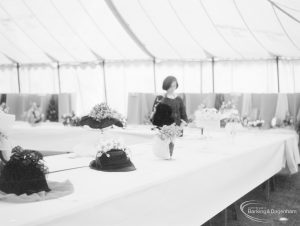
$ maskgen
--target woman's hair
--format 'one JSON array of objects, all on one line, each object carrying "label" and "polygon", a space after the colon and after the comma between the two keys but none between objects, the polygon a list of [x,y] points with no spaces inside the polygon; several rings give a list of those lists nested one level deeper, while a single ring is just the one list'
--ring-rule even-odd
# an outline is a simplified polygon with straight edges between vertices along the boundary
[{"label": "woman's hair", "polygon": [[162,87],[163,90],[168,90],[171,86],[174,81],[176,82],[176,88],[178,88],[178,82],[176,78],[177,77],[172,76],[168,76],[164,79]]}]

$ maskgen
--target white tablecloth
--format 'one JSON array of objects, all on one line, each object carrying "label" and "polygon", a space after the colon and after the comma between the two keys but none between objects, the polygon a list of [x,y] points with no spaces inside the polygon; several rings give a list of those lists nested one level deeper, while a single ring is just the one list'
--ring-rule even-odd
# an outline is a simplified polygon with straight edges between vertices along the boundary
[{"label": "white tablecloth", "polygon": [[[298,150],[286,151],[295,147],[286,144],[297,142],[296,134],[289,132],[272,131],[240,132],[234,138],[222,132],[212,133],[210,138],[202,139],[199,131],[195,129],[186,129],[184,137],[176,141],[174,154],[175,160],[160,160],[155,158],[152,153],[151,137],[154,133],[145,128],[130,128],[124,131],[120,130],[118,136],[126,135],[135,137],[141,134],[149,138],[147,142],[134,143],[130,145],[132,152],[132,160],[136,167],[137,171],[122,173],[112,173],[96,171],[86,168],[75,169],[49,174],[48,180],[59,181],[70,180],[74,187],[74,194],[57,199],[25,204],[15,204],[0,202],[1,224],[6,226],[17,225],[38,225],[73,226],[80,225],[130,226],[141,225],[145,226],[186,225],[200,225],[263,182],[281,170],[287,164],[287,154],[292,153],[296,165]],[[75,156],[63,155],[46,158],[52,171],[67,161],[71,161]],[[74,159],[86,166],[92,158],[87,157]]]},{"label": "white tablecloth", "polygon": [[[49,151],[54,151],[69,152],[74,150],[74,148],[83,144],[95,144],[100,141],[104,139],[113,138],[120,138],[120,134],[122,134],[121,138],[127,145],[148,141],[149,137],[148,134],[140,133],[137,129],[126,129],[127,133],[122,130],[125,130],[117,127],[113,129],[105,129],[103,135],[100,130],[95,129],[91,129],[88,127],[83,128],[81,127],[77,127],[63,126],[62,123],[44,123],[34,127],[25,122],[16,122],[12,130],[9,135],[9,138],[13,146],[14,145],[19,145],[25,148]],[[137,136],[131,136],[129,131],[132,131]],[[147,130],[144,128],[145,132]]]}]

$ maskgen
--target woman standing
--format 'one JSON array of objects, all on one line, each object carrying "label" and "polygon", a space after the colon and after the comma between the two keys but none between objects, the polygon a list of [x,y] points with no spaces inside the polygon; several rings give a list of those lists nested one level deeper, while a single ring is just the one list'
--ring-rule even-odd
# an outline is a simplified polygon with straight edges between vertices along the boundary
[{"label": "woman standing", "polygon": [[178,87],[178,83],[177,79],[173,76],[169,76],[164,79],[162,87],[166,92],[165,96],[160,95],[156,97],[153,107],[152,112],[152,119],[156,111],[157,106],[161,103],[166,105],[170,107],[171,111],[171,117],[178,126],[182,126],[187,124],[188,120],[187,118],[186,111],[182,98],[178,96],[175,92]]}]

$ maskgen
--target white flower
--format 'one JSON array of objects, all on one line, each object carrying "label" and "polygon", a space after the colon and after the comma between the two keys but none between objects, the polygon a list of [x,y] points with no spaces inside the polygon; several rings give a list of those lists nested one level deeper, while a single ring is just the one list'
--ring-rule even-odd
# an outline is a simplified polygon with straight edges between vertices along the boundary
[{"label": "white flower", "polygon": [[171,125],[164,125],[158,132],[158,137],[162,140],[173,140],[177,137],[178,137],[182,134],[181,129],[182,128],[176,125],[177,124],[173,124]]},{"label": "white flower", "polygon": [[96,105],[95,105],[89,114],[89,116],[93,118],[98,121],[101,121],[102,119],[111,118],[117,119],[122,122],[122,123],[125,128],[126,122],[126,118],[119,113],[115,110],[111,108],[105,103],[101,103]]},{"label": "white flower", "polygon": [[[114,140],[110,140],[104,141],[97,145],[98,154],[101,156],[102,154],[106,154],[109,151],[113,149],[122,150],[126,152],[126,148],[125,145],[124,145],[118,140],[112,139]],[[109,158],[108,154],[107,155]]]}]

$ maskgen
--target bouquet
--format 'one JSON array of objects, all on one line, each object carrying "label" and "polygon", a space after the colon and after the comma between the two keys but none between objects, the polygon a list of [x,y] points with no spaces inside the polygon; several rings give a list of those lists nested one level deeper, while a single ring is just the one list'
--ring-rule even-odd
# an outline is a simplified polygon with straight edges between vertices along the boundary
[{"label": "bouquet", "polygon": [[158,131],[158,137],[162,140],[167,140],[171,142],[173,142],[175,138],[181,136],[182,134],[182,128],[176,125],[177,124],[172,124],[170,125],[165,125],[159,130]]},{"label": "bouquet", "polygon": [[74,111],[73,110],[71,114],[64,114],[62,117],[63,121],[63,125],[66,126],[79,126],[79,124],[80,118],[75,115]]},{"label": "bouquet", "polygon": [[106,104],[108,103],[101,103],[94,106],[89,114],[90,117],[99,122],[100,122],[104,119],[115,119],[121,122],[123,126],[124,128],[126,124],[126,120],[124,116],[123,116],[115,110],[111,108]]},{"label": "bouquet", "polygon": [[224,101],[219,111],[221,115],[221,127],[225,127],[227,123],[240,123],[241,121],[239,113],[236,107],[232,101],[228,101],[226,102]]},{"label": "bouquet", "polygon": [[9,111],[9,108],[6,103],[2,102],[4,103],[1,103],[0,108],[0,112],[7,113],[8,115]]},{"label": "bouquet", "polygon": [[161,127],[158,131],[157,135],[158,139],[156,139],[156,141],[153,146],[153,151],[156,156],[160,158],[167,159],[172,159],[174,148],[174,142],[176,138],[182,135],[182,128],[173,123],[174,124],[169,125],[165,125]]},{"label": "bouquet", "polygon": [[96,105],[95,105],[90,112],[89,115],[91,117],[98,121],[102,121],[100,120],[107,118],[112,118],[113,116],[113,110],[105,103],[101,103]]},{"label": "bouquet", "polygon": [[229,110],[236,109],[236,108],[235,104],[231,101],[224,101],[221,106],[219,110],[219,112],[223,113]]}]

